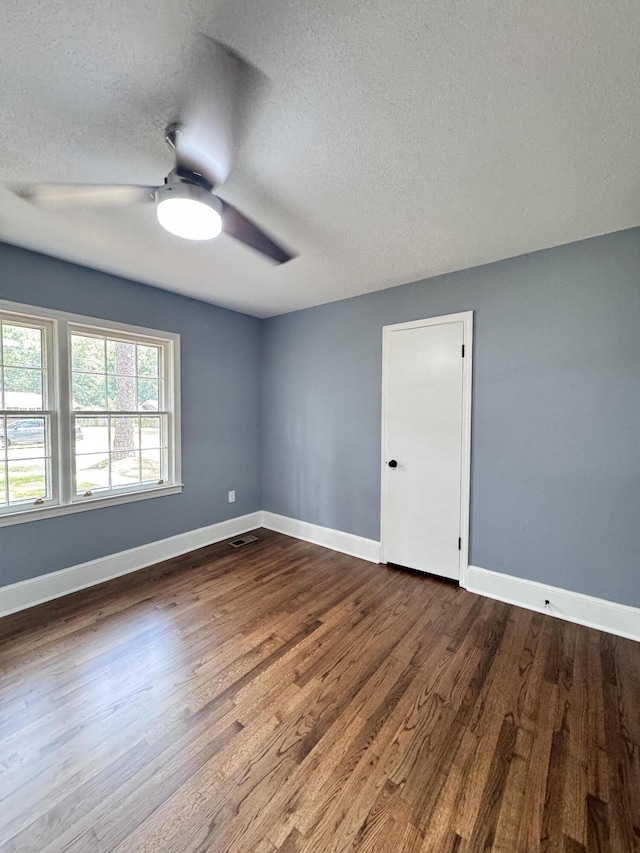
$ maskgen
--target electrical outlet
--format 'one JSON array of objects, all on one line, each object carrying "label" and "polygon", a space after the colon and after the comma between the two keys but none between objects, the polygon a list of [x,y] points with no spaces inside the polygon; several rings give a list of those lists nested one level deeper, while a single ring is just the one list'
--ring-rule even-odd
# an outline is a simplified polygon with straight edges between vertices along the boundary
[{"label": "electrical outlet", "polygon": [[235,502],[236,498],[236,494],[235,490],[232,490],[228,492],[228,502],[231,503]]}]

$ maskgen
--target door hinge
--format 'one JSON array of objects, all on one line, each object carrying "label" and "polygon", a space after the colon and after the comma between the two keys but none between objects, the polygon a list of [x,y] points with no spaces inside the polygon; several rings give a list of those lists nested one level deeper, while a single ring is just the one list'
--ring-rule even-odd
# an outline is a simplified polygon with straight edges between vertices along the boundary
[{"label": "door hinge", "polygon": [[465,346],[466,345],[462,344],[462,356],[464,359],[465,355]]},{"label": "door hinge", "polygon": [[458,542],[458,550],[460,551],[462,547],[462,541],[461,537],[459,537]]}]

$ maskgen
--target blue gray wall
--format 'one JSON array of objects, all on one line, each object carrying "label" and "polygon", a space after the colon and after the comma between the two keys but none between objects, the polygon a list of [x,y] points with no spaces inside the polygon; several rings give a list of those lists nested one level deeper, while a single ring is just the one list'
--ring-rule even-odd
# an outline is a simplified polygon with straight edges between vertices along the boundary
[{"label": "blue gray wall", "polygon": [[381,342],[383,325],[472,309],[475,313],[472,461],[471,562],[477,566],[640,607],[640,229],[635,229],[269,319],[263,326],[263,509],[378,540],[380,504]]},{"label": "blue gray wall", "polygon": [[[182,334],[183,494],[0,529],[0,585],[35,576],[263,508],[292,517],[374,539],[379,539],[381,376],[381,328],[387,324],[470,309],[475,310],[471,561],[479,566],[640,607],[640,229],[636,229],[266,320],[259,320],[0,243],[0,298],[177,332]],[[237,503],[228,505],[226,491],[237,489]]]},{"label": "blue gray wall", "polygon": [[[0,528],[0,585],[22,580],[260,509],[260,320],[0,243],[0,298],[180,333],[182,369],[182,460],[184,488],[182,494]],[[229,505],[227,492],[236,488],[237,502]]]}]

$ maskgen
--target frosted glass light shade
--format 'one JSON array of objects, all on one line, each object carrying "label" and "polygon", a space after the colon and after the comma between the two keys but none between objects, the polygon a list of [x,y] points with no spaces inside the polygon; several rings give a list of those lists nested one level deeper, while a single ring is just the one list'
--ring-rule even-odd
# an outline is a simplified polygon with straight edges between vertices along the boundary
[{"label": "frosted glass light shade", "polygon": [[177,236],[192,240],[207,240],[215,238],[222,232],[222,219],[220,213],[211,204],[192,198],[181,197],[177,196],[165,198],[157,201],[157,217],[163,228]]}]

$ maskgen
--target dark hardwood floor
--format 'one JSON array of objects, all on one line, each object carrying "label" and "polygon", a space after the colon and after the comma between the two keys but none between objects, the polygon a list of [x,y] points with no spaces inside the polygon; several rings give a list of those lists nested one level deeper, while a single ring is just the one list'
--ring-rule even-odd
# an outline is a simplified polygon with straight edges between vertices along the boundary
[{"label": "dark hardwood floor", "polygon": [[442,581],[364,562],[263,530],[259,542],[234,551],[225,542],[0,621],[0,849],[4,851],[124,853],[143,851],[275,853],[505,851],[640,851],[640,645],[470,594]]}]

